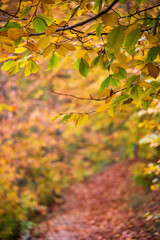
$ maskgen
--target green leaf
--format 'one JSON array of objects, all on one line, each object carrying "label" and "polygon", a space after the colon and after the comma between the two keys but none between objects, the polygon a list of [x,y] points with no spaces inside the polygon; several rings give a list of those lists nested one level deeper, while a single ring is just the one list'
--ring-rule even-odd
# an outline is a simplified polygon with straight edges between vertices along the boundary
[{"label": "green leaf", "polygon": [[40,33],[44,32],[47,27],[47,25],[45,20],[39,17],[36,17],[33,22],[33,26],[35,30],[37,33]]},{"label": "green leaf", "polygon": [[101,34],[103,30],[103,25],[101,24],[99,24],[96,30],[96,34],[98,38]]},{"label": "green leaf", "polygon": [[80,74],[84,77],[88,77],[87,76],[89,72],[89,64],[85,61],[83,59],[82,57],[79,65],[79,70]]},{"label": "green leaf", "polygon": [[133,99],[137,102],[139,102],[141,99],[143,95],[143,88],[137,85],[133,87],[131,91],[131,95]]},{"label": "green leaf", "polygon": [[135,0],[135,3],[138,5],[140,5],[143,0]]},{"label": "green leaf", "polygon": [[126,0],[121,0],[119,2],[122,4],[124,4],[128,1]]},{"label": "green leaf", "polygon": [[77,60],[73,63],[73,67],[76,71],[79,70],[79,66],[81,61],[81,59],[75,59]]},{"label": "green leaf", "polygon": [[113,56],[111,60],[109,61],[108,62],[108,58],[105,62],[101,61],[101,68],[104,70],[108,69],[108,68],[111,64],[113,61],[115,57]]},{"label": "green leaf", "polygon": [[115,27],[113,30],[112,29],[108,35],[107,40],[107,46],[110,52],[113,53],[119,51],[123,43],[124,39],[124,31],[119,27]]},{"label": "green leaf", "polygon": [[32,73],[36,73],[39,69],[39,68],[36,62],[32,60],[31,59],[32,67]]},{"label": "green leaf", "polygon": [[96,0],[95,2],[94,9],[97,9],[95,8],[99,7],[100,3],[101,5],[101,0]]},{"label": "green leaf", "polygon": [[17,41],[14,42],[15,47],[16,47],[21,43],[22,39],[22,37],[19,37]]},{"label": "green leaf", "polygon": [[112,86],[117,87],[119,84],[119,80],[118,80],[114,78],[113,79],[113,75],[111,75],[109,80],[109,84]]},{"label": "green leaf", "polygon": [[147,61],[150,62],[154,61],[160,53],[160,46],[154,46],[156,47],[152,47],[148,52],[147,57]]},{"label": "green leaf", "polygon": [[113,77],[120,79],[123,79],[127,77],[127,73],[126,70],[122,69],[124,68],[119,67],[119,73],[115,73],[114,72]]},{"label": "green leaf", "polygon": [[114,101],[112,104],[116,105],[120,102],[122,102],[122,103],[131,97],[127,94],[123,94],[125,95],[118,96]]},{"label": "green leaf", "polygon": [[133,55],[135,46],[137,42],[140,38],[140,33],[141,35],[140,28],[136,28],[138,29],[135,29],[128,34],[125,41],[125,48],[127,52],[131,55]]},{"label": "green leaf", "polygon": [[93,61],[93,66],[99,65],[98,64],[102,56],[102,54],[98,55]]},{"label": "green leaf", "polygon": [[95,0],[94,11],[95,14],[97,14],[101,11],[102,5],[102,0]]},{"label": "green leaf", "polygon": [[21,28],[21,25],[19,23],[13,22],[8,22],[5,27],[1,28],[0,31],[0,32],[5,31],[7,31],[9,27],[10,28]]},{"label": "green leaf", "polygon": [[149,95],[154,94],[157,89],[160,88],[160,83],[156,81],[153,81],[149,83],[153,86],[152,87],[145,90],[144,95],[147,96],[151,96]]},{"label": "green leaf", "polygon": [[22,19],[28,14],[31,9],[31,7],[26,6],[22,8],[20,12],[20,17],[18,18]]},{"label": "green leaf", "polygon": [[67,120],[72,114],[67,114],[63,117],[62,121],[65,123]]},{"label": "green leaf", "polygon": [[47,16],[42,13],[37,16],[44,20],[47,24],[49,26],[53,24],[54,20],[55,19],[51,16]]},{"label": "green leaf", "polygon": [[137,75],[133,75],[135,76],[131,76],[131,77],[127,79],[127,81],[125,85],[125,87],[129,87],[137,81],[138,78],[139,80],[139,76]]},{"label": "green leaf", "polygon": [[146,12],[145,15],[144,21],[143,22],[143,26],[147,26],[148,25],[152,26],[154,22],[153,16],[150,14]]},{"label": "green leaf", "polygon": [[109,86],[110,75],[109,77],[108,75],[108,77],[104,79],[105,80],[101,83],[100,90],[101,91],[105,89],[105,88]]},{"label": "green leaf", "polygon": [[152,101],[150,100],[143,100],[142,98],[141,104],[142,108],[146,111],[150,105]]},{"label": "green leaf", "polygon": [[19,23],[15,22],[8,22],[6,26],[4,27],[9,28],[21,28],[21,25]]},{"label": "green leaf", "polygon": [[46,71],[48,71],[52,69],[52,68],[56,68],[58,65],[60,60],[58,56],[57,55],[53,53],[49,60],[49,63],[48,67]]}]

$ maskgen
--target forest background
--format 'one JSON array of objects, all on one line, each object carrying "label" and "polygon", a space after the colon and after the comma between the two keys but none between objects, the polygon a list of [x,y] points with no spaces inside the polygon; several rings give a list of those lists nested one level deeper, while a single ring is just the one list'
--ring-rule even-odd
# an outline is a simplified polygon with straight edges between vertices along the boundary
[{"label": "forest background", "polygon": [[[159,95],[160,91],[159,72],[159,60],[160,46],[158,1],[103,1],[41,1],[23,1],[17,2],[17,12],[15,13],[15,1],[1,1],[1,27],[0,31],[1,53],[0,59],[2,67],[0,85],[0,120],[1,124],[0,137],[0,239],[10,239],[14,236],[25,233],[34,227],[34,223],[39,221],[40,216],[46,215],[48,205],[59,201],[65,189],[70,185],[106,168],[111,164],[133,158],[137,159],[137,163],[131,167],[133,177],[139,184],[158,192],[160,185],[160,167],[159,163],[160,141],[160,125],[159,121],[160,111]],[[69,23],[76,24],[101,13],[104,9],[110,9],[100,17],[81,26],[67,30]],[[159,215],[148,214],[153,218],[159,220]],[[128,16],[124,23],[123,16]],[[114,3],[114,8],[108,8]],[[144,9],[148,9],[140,13]]]}]

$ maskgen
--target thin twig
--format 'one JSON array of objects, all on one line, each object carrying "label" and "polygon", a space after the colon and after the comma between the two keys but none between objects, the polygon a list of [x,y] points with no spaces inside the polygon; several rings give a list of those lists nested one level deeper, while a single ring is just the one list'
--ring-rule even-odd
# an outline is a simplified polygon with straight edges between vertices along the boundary
[{"label": "thin twig", "polygon": [[[84,114],[84,112],[66,112],[58,114],[61,116],[62,115],[74,114],[78,114],[76,115],[80,114]],[[85,114],[91,114],[96,112],[97,111],[93,110],[89,112],[85,112]]]},{"label": "thin twig", "polygon": [[[71,94],[63,93],[56,92],[52,90],[51,91],[52,93],[58,95],[63,96],[70,97],[81,100],[85,100],[100,101],[104,101],[117,93],[121,92],[127,89],[127,87],[121,89],[120,90],[114,91],[113,91],[111,95],[104,98],[98,99],[100,98],[94,98],[91,94],[90,97],[79,97]],[[130,86],[131,87],[135,85],[137,84],[135,83]]]},{"label": "thin twig", "polygon": [[144,9],[132,14],[130,14],[126,16],[120,17],[120,19],[127,18],[127,17],[131,17],[140,13],[143,12],[147,11],[160,6],[160,4],[156,4],[158,5],[155,5],[151,7]]}]

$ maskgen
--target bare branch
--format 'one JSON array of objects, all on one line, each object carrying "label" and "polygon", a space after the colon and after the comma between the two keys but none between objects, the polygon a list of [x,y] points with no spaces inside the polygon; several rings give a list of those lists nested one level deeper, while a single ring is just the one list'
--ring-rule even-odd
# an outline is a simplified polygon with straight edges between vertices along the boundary
[{"label": "bare branch", "polygon": [[91,100],[91,98],[85,98],[76,96],[71,94],[61,93],[56,92],[52,90],[51,91],[51,92],[57,95],[69,97],[75,98],[81,100]]}]

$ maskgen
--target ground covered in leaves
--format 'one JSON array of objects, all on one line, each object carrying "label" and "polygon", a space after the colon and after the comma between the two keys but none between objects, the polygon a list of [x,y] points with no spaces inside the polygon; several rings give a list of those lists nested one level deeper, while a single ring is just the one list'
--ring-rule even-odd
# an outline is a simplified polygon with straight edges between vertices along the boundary
[{"label": "ground covered in leaves", "polygon": [[64,197],[64,202],[58,206],[53,206],[50,210],[50,218],[42,222],[32,233],[31,240],[115,240],[113,239],[124,240],[140,239],[149,240],[156,240],[160,239],[160,224],[154,220],[143,217],[146,212],[151,212],[155,214],[160,212],[160,198],[157,192],[148,192],[141,188],[136,186],[134,182],[131,180],[130,169],[132,162],[128,161],[124,163],[118,163],[113,165],[106,170],[104,172],[92,177],[86,181],[74,185],[68,190]]}]

